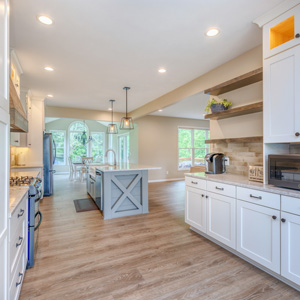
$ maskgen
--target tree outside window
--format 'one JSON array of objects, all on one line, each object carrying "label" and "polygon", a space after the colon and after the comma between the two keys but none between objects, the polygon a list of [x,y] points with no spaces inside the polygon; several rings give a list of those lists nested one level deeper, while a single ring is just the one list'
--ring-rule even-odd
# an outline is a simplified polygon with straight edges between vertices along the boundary
[{"label": "tree outside window", "polygon": [[209,138],[210,134],[209,130],[205,129],[189,128],[178,128],[178,152],[179,156],[178,161],[178,169],[188,169],[192,166],[206,165],[204,159],[209,150],[209,146],[205,144],[205,140]]},{"label": "tree outside window", "polygon": [[54,164],[59,165],[65,165],[66,163],[66,153],[65,149],[66,141],[66,132],[63,130],[51,130],[52,136],[56,146],[56,156]]},{"label": "tree outside window", "polygon": [[82,143],[81,138],[81,137],[84,131],[88,134],[88,129],[85,123],[81,121],[77,121],[73,123],[72,124],[69,129],[69,153],[72,160],[73,161],[77,159],[78,161],[81,156],[87,156],[88,150],[88,145]]},{"label": "tree outside window", "polygon": [[104,163],[104,133],[102,132],[92,132],[91,134],[92,138],[91,147],[91,155],[96,162]]}]

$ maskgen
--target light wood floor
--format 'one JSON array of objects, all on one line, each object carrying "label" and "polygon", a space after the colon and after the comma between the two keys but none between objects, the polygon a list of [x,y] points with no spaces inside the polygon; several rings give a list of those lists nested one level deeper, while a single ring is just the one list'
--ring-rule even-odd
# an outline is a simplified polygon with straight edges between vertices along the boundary
[{"label": "light wood floor", "polygon": [[146,215],[128,217],[104,221],[98,211],[76,213],[72,200],[86,197],[85,184],[69,182],[66,176],[59,175],[55,176],[55,196],[45,198],[40,206],[44,216],[39,233],[39,249],[34,269],[27,270],[20,299],[59,300],[95,299],[108,300],[126,299],[130,300],[175,299],[224,299],[228,300],[241,299],[300,299],[298,292],[202,237],[190,231],[184,220],[184,182],[153,183],[149,184],[149,193],[150,213]]}]

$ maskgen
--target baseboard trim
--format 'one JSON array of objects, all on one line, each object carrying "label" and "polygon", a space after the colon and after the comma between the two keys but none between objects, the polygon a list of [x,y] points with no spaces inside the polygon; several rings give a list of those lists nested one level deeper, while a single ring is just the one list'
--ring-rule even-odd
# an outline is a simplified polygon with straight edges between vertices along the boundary
[{"label": "baseboard trim", "polygon": [[148,183],[162,182],[177,181],[181,181],[185,179],[183,178],[175,178],[171,179],[166,179],[152,180],[148,180]]},{"label": "baseboard trim", "polygon": [[300,286],[292,282],[280,275],[272,271],[252,260],[240,253],[238,251],[227,246],[218,241],[193,227],[190,227],[190,231],[191,230],[204,237],[228,251],[232,253],[251,264],[265,272],[279,280],[293,288],[298,291],[300,291]]}]

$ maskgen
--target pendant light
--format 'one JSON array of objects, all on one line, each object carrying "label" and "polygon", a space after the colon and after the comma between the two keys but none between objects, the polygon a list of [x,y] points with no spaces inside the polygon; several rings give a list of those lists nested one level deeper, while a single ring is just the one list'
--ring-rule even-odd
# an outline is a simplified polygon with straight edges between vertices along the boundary
[{"label": "pendant light", "polygon": [[108,124],[107,130],[107,134],[116,134],[118,133],[118,129],[116,124],[113,123],[113,103],[116,101],[114,100],[109,100],[111,103],[111,122],[112,123]]},{"label": "pendant light", "polygon": [[127,116],[127,91],[131,88],[129,87],[125,87],[122,89],[126,90],[126,116],[121,119],[120,131],[121,130],[130,130],[134,129],[133,120],[132,118]]}]

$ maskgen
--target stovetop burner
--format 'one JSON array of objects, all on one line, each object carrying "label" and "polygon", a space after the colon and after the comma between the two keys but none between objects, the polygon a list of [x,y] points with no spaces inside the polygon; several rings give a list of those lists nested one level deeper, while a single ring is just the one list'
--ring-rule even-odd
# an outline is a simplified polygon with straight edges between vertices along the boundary
[{"label": "stovetop burner", "polygon": [[14,177],[10,177],[10,186],[28,186],[32,184],[35,178],[33,177],[27,176],[23,176],[19,177],[18,176]]}]

